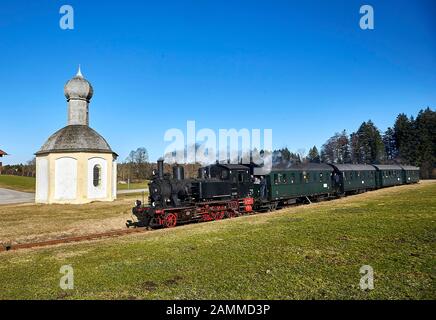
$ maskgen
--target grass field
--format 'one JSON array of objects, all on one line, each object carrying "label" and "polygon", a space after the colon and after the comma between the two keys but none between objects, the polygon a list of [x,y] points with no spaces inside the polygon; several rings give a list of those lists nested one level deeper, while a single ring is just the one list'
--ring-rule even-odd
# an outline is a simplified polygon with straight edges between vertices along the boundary
[{"label": "grass field", "polygon": [[[0,299],[239,299],[436,299],[436,249],[436,183],[432,181],[413,185],[384,189],[342,199],[286,209],[276,212],[200,224],[195,224],[116,238],[44,248],[0,253]],[[17,218],[17,226],[33,225],[25,233],[37,233],[43,222],[51,219],[49,212],[44,219],[42,209],[35,223],[29,211]],[[359,287],[360,274],[359,270],[362,265],[372,265],[375,274],[374,290],[362,291]],[[67,264],[74,268],[74,289],[65,291],[59,288],[60,267]],[[95,218],[107,211],[108,215],[126,214],[128,198],[91,214]],[[77,216],[73,207],[66,213],[64,208],[58,207],[67,216],[61,224],[85,218],[86,210]],[[14,216],[1,212],[1,224],[10,223]],[[47,231],[54,231],[64,227],[53,222]]]},{"label": "grass field", "polygon": [[130,185],[126,184],[118,184],[117,188],[119,189],[117,190],[127,190],[128,188],[133,190],[134,189],[143,189],[148,188],[148,180],[145,180],[145,181],[138,183],[130,183]]},{"label": "grass field", "polygon": [[36,181],[34,177],[15,176],[11,175],[0,175],[0,188],[5,188],[19,191],[28,192],[35,192],[35,181]]},{"label": "grass field", "polygon": [[[19,191],[28,192],[35,192],[35,185],[36,181],[34,177],[27,177],[8,175],[0,175],[0,188],[5,188]],[[130,189],[143,189],[148,188],[148,180],[138,183],[130,183],[129,187],[127,184],[118,184],[117,187],[118,190],[127,190],[130,186]]]}]

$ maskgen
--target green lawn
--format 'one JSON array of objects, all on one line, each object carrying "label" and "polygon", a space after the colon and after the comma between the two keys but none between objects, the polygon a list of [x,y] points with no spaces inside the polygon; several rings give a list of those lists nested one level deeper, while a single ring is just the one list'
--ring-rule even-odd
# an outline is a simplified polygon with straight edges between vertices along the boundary
[{"label": "green lawn", "polygon": [[12,175],[0,175],[0,188],[4,188],[11,189],[19,191],[28,192],[35,192],[35,178],[33,177],[14,176]]},{"label": "green lawn", "polygon": [[[0,175],[0,188],[5,188],[19,191],[28,192],[35,192],[35,178],[31,177],[27,177],[8,175]],[[138,183],[130,183],[130,189],[143,189],[148,188],[148,180]],[[127,190],[129,185],[125,184],[118,184],[117,189],[120,190]]]},{"label": "green lawn", "polygon": [[119,183],[117,187],[119,191],[120,190],[127,190],[129,186],[131,190],[132,189],[143,189],[148,188],[148,185],[149,181],[147,180],[144,181],[139,183],[130,183],[130,185],[126,184],[121,184]]},{"label": "green lawn", "polygon": [[[275,212],[215,222],[188,225],[172,229],[160,230],[117,238],[45,248],[0,253],[0,299],[7,299],[191,299],[436,299],[435,271],[436,233],[436,182],[426,182],[421,184],[380,190],[338,200],[291,208]],[[65,291],[59,289],[60,267],[66,264],[73,265],[75,278],[73,290]],[[362,291],[359,287],[361,265],[372,265],[375,275],[374,290]]]}]

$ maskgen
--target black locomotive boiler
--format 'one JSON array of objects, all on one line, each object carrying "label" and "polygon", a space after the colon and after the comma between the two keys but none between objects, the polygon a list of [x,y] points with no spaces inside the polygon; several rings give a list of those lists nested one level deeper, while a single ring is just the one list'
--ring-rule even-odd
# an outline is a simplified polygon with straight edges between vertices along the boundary
[{"label": "black locomotive boiler", "polygon": [[149,205],[145,206],[138,199],[132,211],[137,218],[138,222],[128,221],[127,226],[166,227],[173,227],[178,224],[196,221],[204,221],[219,220],[225,217],[229,218],[253,212],[253,184],[249,167],[236,164],[215,164],[200,168],[197,179],[185,179],[183,166],[173,165],[173,175],[164,174],[163,160],[159,160],[157,167],[149,184]]}]

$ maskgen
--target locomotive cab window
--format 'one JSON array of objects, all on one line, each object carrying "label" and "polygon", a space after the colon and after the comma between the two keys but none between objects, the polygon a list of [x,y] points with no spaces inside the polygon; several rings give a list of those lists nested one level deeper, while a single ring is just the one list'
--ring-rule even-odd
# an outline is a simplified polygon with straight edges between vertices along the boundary
[{"label": "locomotive cab window", "polygon": [[229,178],[229,174],[227,170],[222,170],[221,173],[221,179],[223,180],[227,180]]},{"label": "locomotive cab window", "polygon": [[94,187],[99,187],[101,184],[101,166],[97,164],[97,165],[94,166],[93,171],[93,183]]},{"label": "locomotive cab window", "polygon": [[238,182],[243,183],[244,181],[244,174],[242,172],[238,172]]}]

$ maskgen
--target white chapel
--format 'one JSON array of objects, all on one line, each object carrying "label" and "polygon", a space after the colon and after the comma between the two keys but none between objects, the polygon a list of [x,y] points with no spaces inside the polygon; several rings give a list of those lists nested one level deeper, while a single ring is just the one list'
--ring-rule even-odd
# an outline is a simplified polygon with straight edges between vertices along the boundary
[{"label": "white chapel", "polygon": [[50,136],[41,148],[36,154],[36,191],[35,202],[40,203],[61,203],[80,204],[95,201],[111,201],[116,199],[117,177],[116,153],[111,148],[104,138],[89,126],[89,102],[93,95],[93,89],[91,85],[83,76],[79,68],[77,74],[65,84],[64,91],[68,105],[68,118],[67,125]]}]

